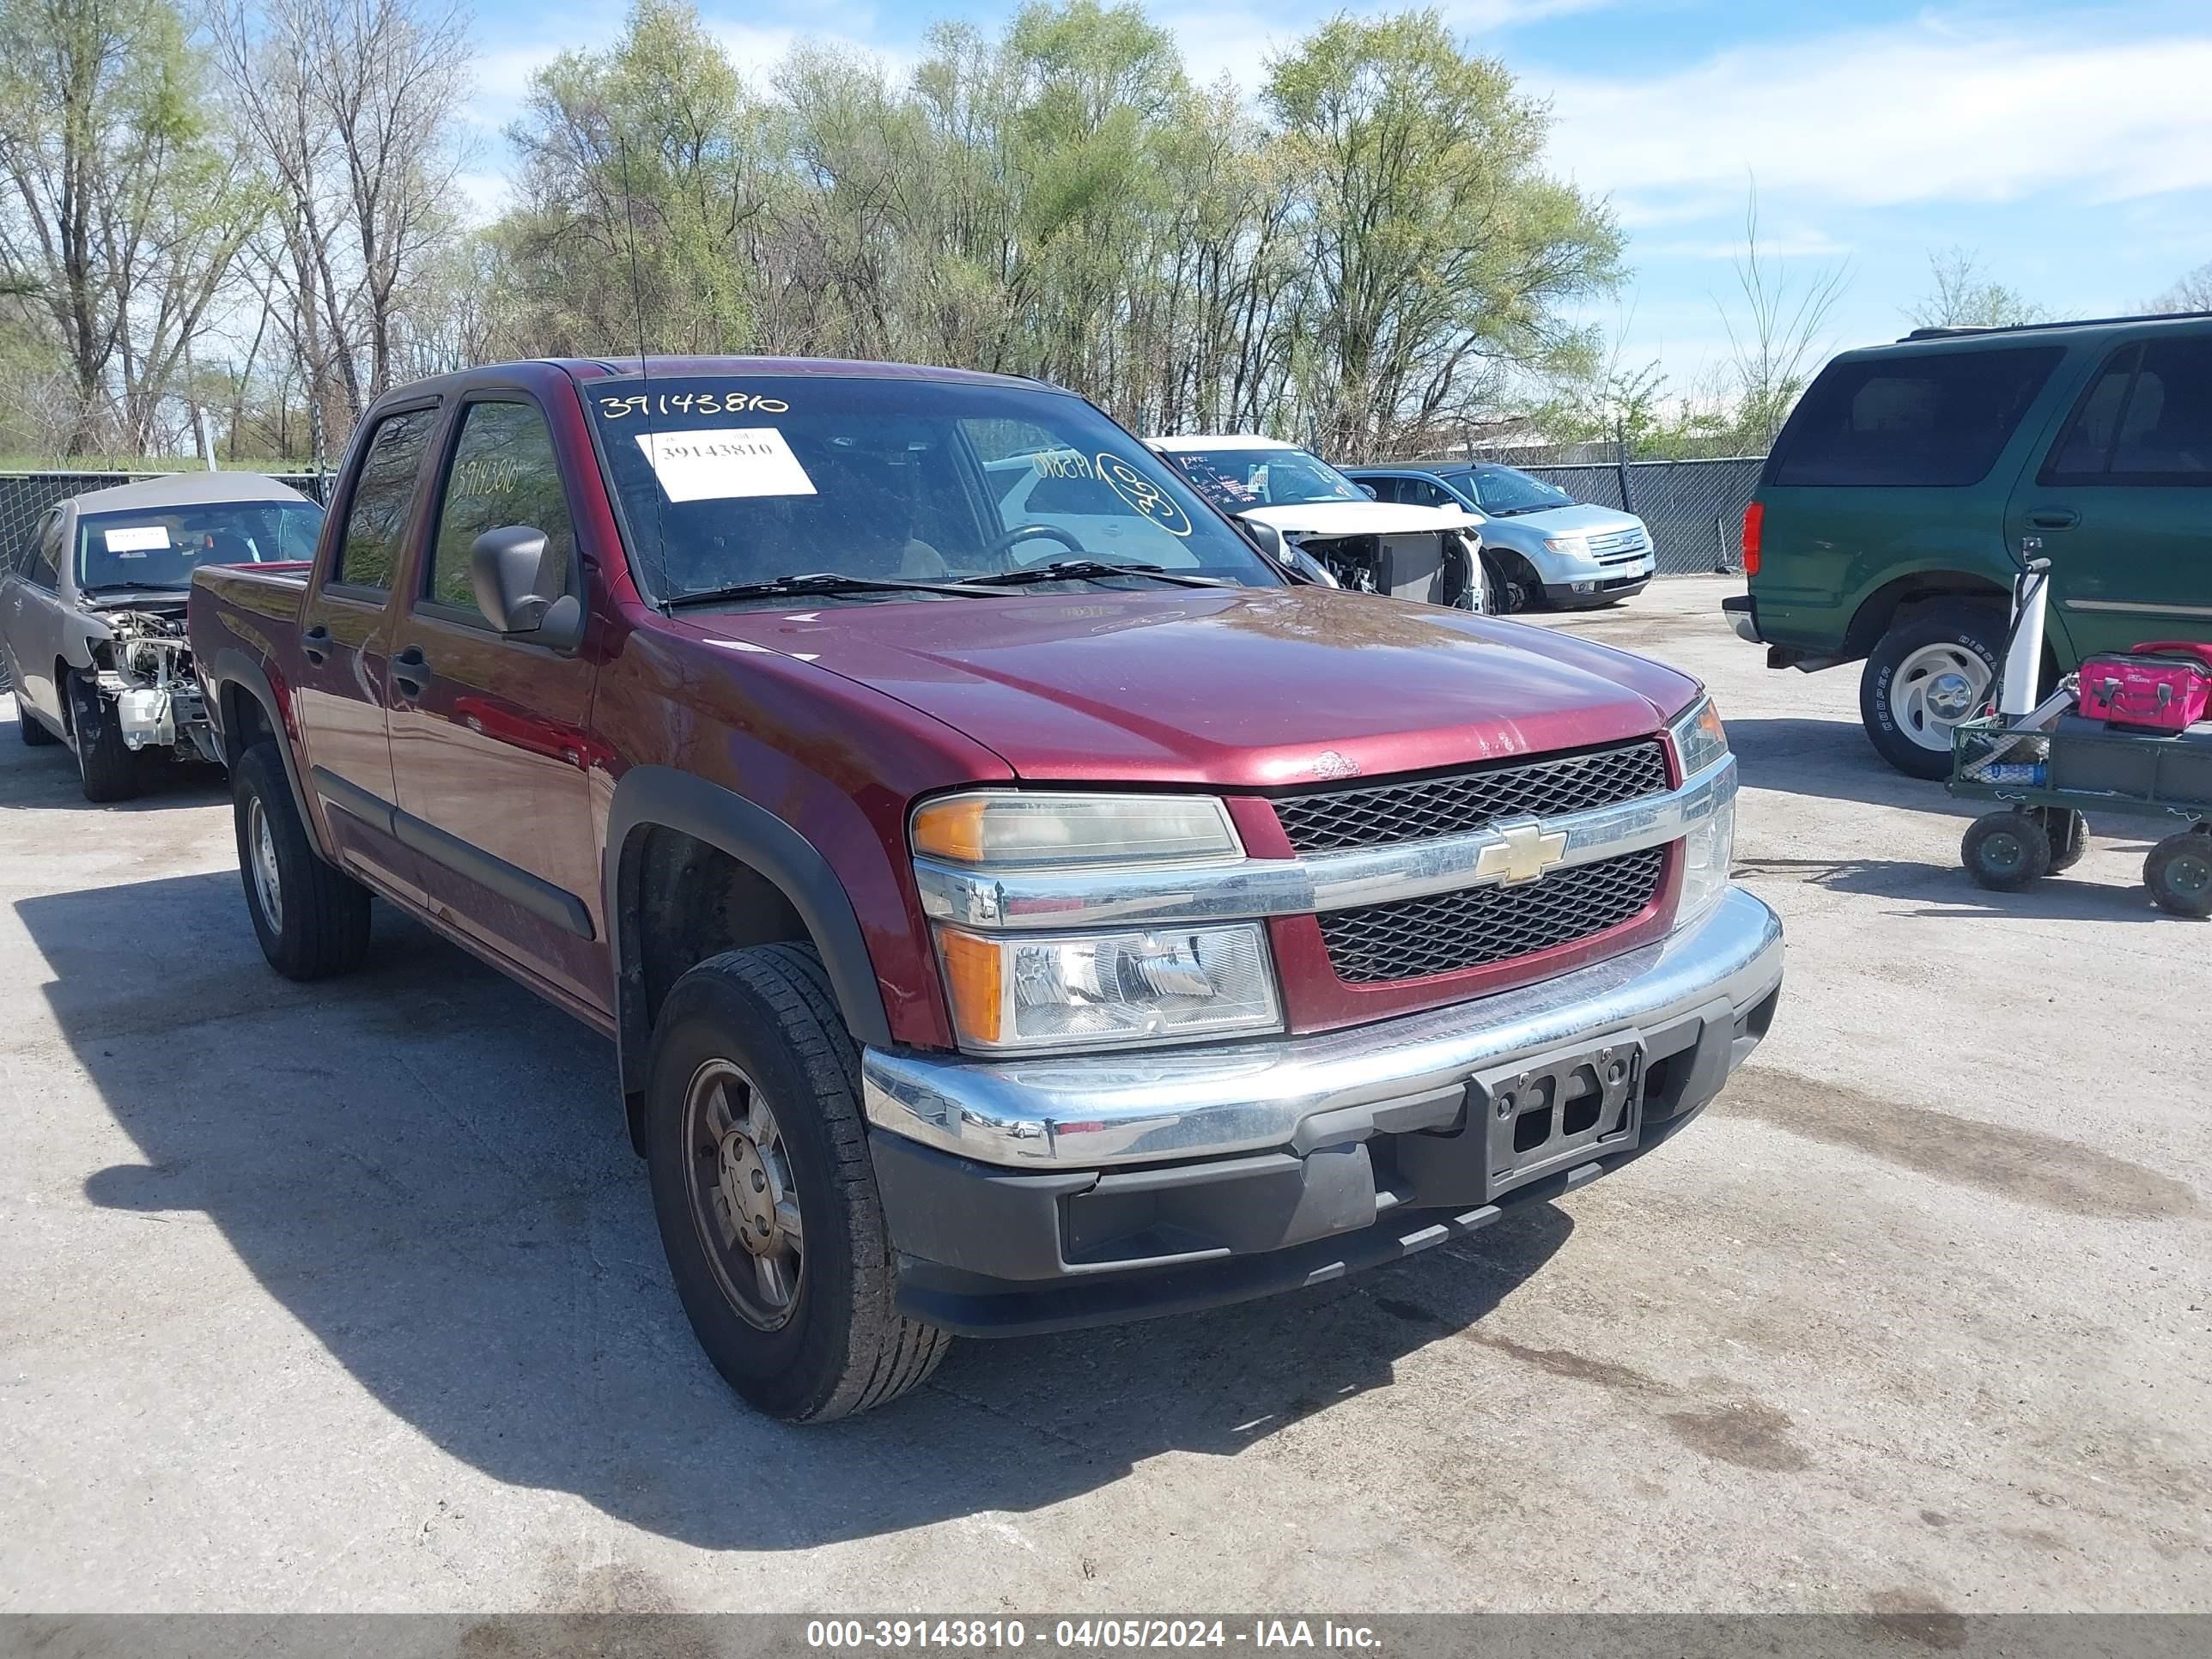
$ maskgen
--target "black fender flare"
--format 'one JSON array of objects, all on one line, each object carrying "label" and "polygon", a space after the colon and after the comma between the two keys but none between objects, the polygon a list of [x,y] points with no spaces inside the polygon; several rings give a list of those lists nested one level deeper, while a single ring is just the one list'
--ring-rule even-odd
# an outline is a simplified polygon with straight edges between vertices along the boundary
[{"label": "black fender flare", "polygon": [[230,737],[223,704],[233,689],[258,702],[275,739],[282,767],[296,810],[313,840],[319,819],[311,812],[279,701],[264,667],[239,647],[233,646],[219,649],[205,677],[213,693],[208,713],[228,764]]},{"label": "black fender flare", "polygon": [[619,777],[611,802],[605,840],[604,904],[617,1006],[617,1039],[623,1090],[632,1096],[644,1089],[648,1037],[641,958],[629,948],[635,927],[635,835],[655,826],[680,831],[744,863],[774,884],[793,905],[820,952],[848,1030],[864,1045],[887,1046],[891,1039],[882,994],[856,914],[842,881],[812,844],[781,818],[727,788],[672,767],[634,765]]}]

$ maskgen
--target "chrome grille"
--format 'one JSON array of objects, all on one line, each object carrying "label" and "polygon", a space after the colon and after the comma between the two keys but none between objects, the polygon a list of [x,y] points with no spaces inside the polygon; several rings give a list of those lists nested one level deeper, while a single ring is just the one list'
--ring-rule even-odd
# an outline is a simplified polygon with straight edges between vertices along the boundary
[{"label": "chrome grille", "polygon": [[1376,983],[1420,978],[1505,961],[1591,937],[1631,920],[1653,902],[1664,872],[1665,848],[1655,847],[1607,860],[1563,869],[1522,886],[1483,886],[1426,897],[1326,914],[1318,918],[1329,957],[1339,977],[1348,983]]},{"label": "chrome grille", "polygon": [[1656,738],[1585,753],[1503,763],[1446,776],[1279,798],[1274,805],[1291,847],[1301,854],[1434,838],[1477,829],[1497,817],[1553,816],[1624,802],[1666,791],[1668,784],[1663,746]]},{"label": "chrome grille", "polygon": [[1646,534],[1642,529],[1630,528],[1620,531],[1595,535],[1589,538],[1589,545],[1593,555],[1602,556],[1634,552],[1640,553],[1650,546]]}]

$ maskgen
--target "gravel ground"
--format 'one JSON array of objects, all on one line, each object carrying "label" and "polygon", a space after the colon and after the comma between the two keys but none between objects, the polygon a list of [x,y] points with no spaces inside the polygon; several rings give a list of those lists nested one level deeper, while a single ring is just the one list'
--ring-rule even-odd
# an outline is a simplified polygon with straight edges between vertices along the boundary
[{"label": "gravel ground", "polygon": [[240,901],[227,797],[203,778],[116,810],[84,805],[66,752],[0,740],[0,1033],[9,1154],[0,1205],[0,1610],[1526,1609],[1947,1611],[2212,1610],[2212,1342],[2207,1342],[2212,928],[2156,915],[2136,884],[2145,826],[2112,823],[2072,877],[2009,898],[1984,894],[1957,867],[1962,810],[1881,766],[1856,726],[1856,673],[1771,675],[1718,620],[1722,581],[1682,579],[1613,611],[1547,622],[1683,664],[1717,689],[1744,764],[1738,875],[1785,916],[1791,965],[1774,1035],[1702,1123],[1629,1171],[1392,1270],[1242,1309],[1049,1340],[962,1345],[925,1391],[872,1418],[807,1431],[761,1421],[728,1396],[695,1348],[665,1276],[640,1167],[619,1128],[608,1046],[405,921],[383,914],[369,972],[322,988],[289,985],[261,963]]}]

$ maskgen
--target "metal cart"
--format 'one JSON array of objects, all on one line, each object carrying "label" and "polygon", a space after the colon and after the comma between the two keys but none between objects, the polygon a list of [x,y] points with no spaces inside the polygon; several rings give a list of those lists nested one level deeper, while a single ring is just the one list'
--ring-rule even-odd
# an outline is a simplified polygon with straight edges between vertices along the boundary
[{"label": "metal cart", "polygon": [[2006,805],[1974,821],[1962,839],[1961,859],[1972,879],[1985,888],[2009,891],[2072,866],[2085,852],[2088,811],[2167,815],[2186,821],[2185,827],[2156,843],[2145,860],[2144,879],[2156,904],[2171,913],[2199,918],[2212,915],[2212,726],[2167,737],[2131,735],[2071,714],[2043,729],[2029,729],[1995,715],[1961,723],[1954,728],[1950,793],[1958,798],[2004,802]]}]

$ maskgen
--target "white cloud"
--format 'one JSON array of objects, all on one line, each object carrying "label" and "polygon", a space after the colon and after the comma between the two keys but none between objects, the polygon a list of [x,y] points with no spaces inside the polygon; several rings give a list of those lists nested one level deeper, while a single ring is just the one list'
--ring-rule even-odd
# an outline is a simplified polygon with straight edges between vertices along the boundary
[{"label": "white cloud", "polygon": [[2027,24],[1926,15],[1911,24],[1837,33],[1783,45],[1730,50],[1681,70],[1603,79],[1572,76],[1524,83],[1554,98],[1553,161],[1587,187],[1620,194],[1624,209],[1648,222],[1671,206],[1741,200],[1747,181],[1755,175],[1761,193],[1869,208],[1941,201],[2003,202],[2055,190],[2106,203],[2212,185],[2212,32],[2158,35],[2121,28],[2109,15],[2081,14]]},{"label": "white cloud", "polygon": [[[1396,3],[1338,4],[1327,0],[1295,0],[1294,3],[1265,9],[1240,6],[1198,9],[1169,9],[1154,12],[1155,20],[1175,35],[1188,76],[1194,83],[1211,87],[1225,73],[1247,96],[1255,94],[1267,77],[1267,62],[1295,46],[1299,39],[1340,9],[1370,16],[1404,9]],[[1603,9],[1619,0],[1447,0],[1438,7],[1448,27],[1486,51],[1486,33],[1555,15]]]}]

